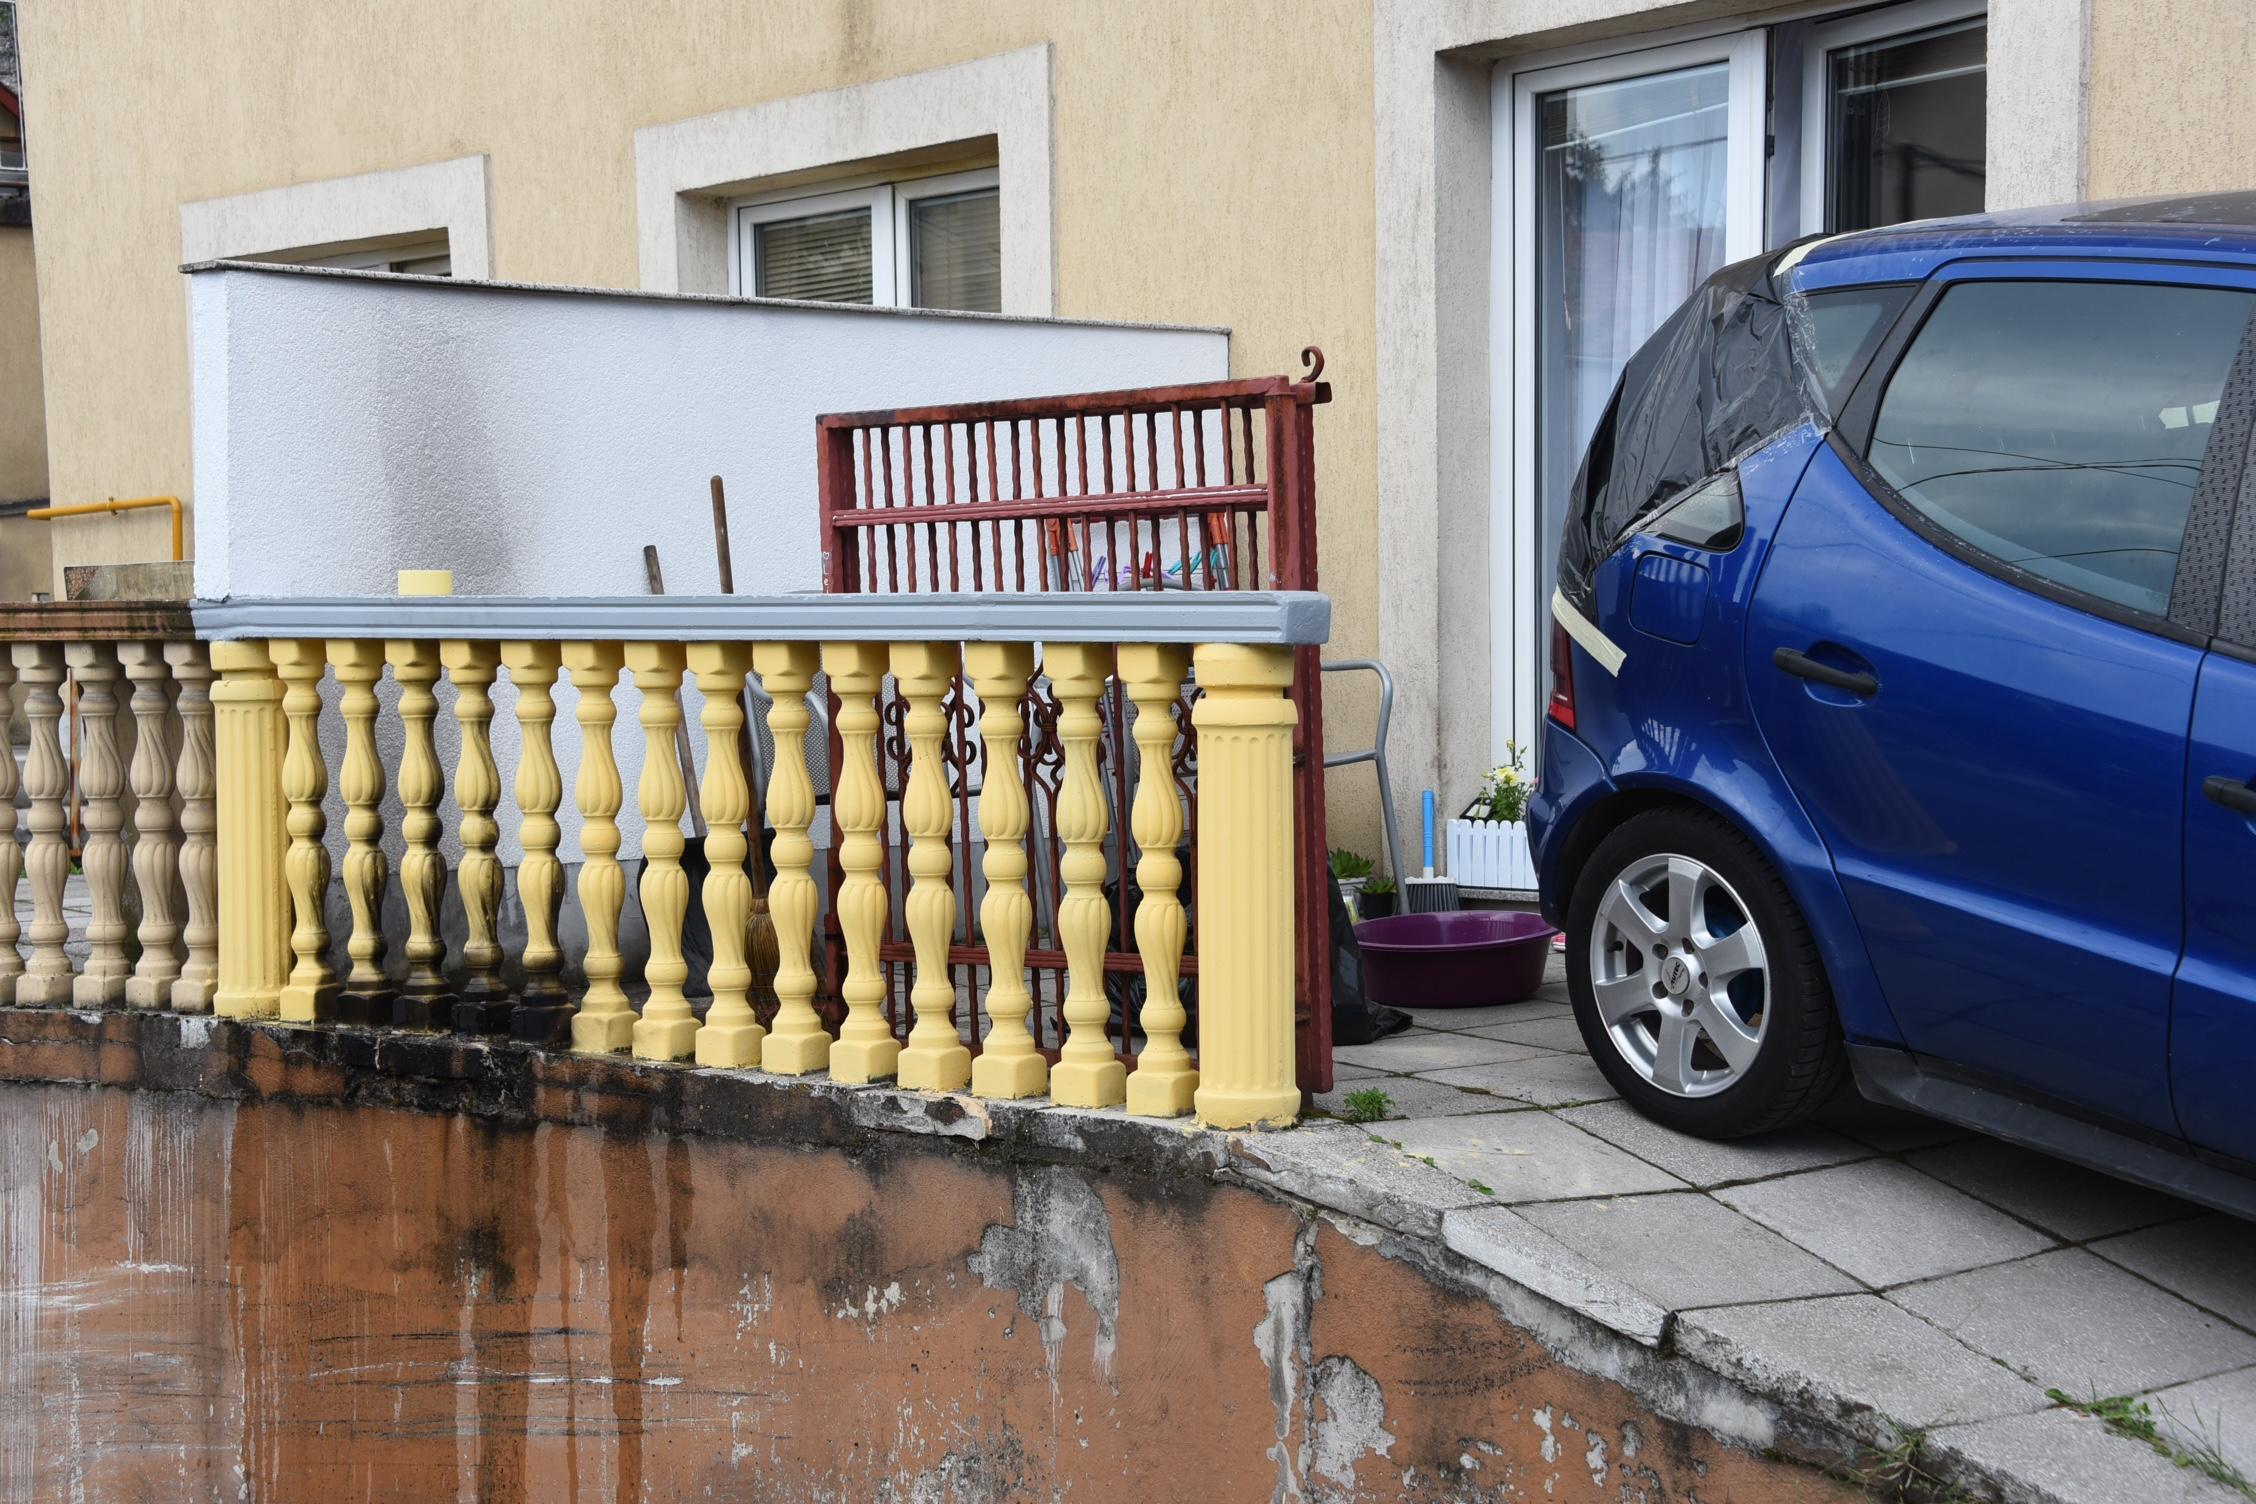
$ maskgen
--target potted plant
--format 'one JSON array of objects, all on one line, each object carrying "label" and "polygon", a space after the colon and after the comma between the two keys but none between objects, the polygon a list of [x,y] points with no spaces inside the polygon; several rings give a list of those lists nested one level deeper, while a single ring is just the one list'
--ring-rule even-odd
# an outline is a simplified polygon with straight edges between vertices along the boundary
[{"label": "potted plant", "polygon": [[1346,848],[1333,848],[1329,853],[1329,870],[1340,889],[1343,900],[1352,911],[1357,909],[1359,895],[1364,889],[1374,866],[1373,860]]},{"label": "potted plant", "polygon": [[1507,742],[1505,761],[1492,770],[1462,817],[1448,821],[1446,848],[1449,875],[1464,887],[1531,892],[1537,884],[1523,819],[1533,787],[1524,772],[1524,754],[1516,742]]},{"label": "potted plant", "polygon": [[1355,910],[1359,919],[1376,919],[1394,915],[1396,907],[1396,886],[1392,876],[1378,872],[1364,881]]}]

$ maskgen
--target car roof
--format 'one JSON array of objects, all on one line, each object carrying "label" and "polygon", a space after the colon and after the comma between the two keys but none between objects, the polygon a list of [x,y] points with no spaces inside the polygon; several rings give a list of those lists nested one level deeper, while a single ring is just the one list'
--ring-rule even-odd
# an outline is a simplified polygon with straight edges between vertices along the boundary
[{"label": "car roof", "polygon": [[1912,222],[1807,241],[1789,252],[1787,266],[1795,290],[1806,293],[1833,287],[1923,278],[1942,262],[1970,257],[2066,254],[2087,257],[2135,256],[2214,261],[2256,260],[2256,190],[2158,199],[2089,202]]}]

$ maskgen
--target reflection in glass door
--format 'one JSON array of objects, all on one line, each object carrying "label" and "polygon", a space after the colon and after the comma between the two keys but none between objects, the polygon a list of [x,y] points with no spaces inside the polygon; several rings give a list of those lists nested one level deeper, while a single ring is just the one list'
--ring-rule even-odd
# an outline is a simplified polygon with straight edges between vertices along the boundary
[{"label": "reflection in glass door", "polygon": [[1498,83],[1499,162],[1509,164],[1512,189],[1510,373],[1499,371],[1499,387],[1509,385],[1512,445],[1499,475],[1508,548],[1498,549],[1495,738],[1532,746],[1547,673],[1549,609],[1566,498],[1584,447],[1628,358],[1710,273],[1761,248],[1763,104],[1761,37],[1745,34],[1513,76]]}]

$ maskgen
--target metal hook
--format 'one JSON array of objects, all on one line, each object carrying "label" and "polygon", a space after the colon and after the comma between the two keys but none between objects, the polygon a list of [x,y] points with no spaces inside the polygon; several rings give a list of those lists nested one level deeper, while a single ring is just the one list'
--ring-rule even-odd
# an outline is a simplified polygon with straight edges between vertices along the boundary
[{"label": "metal hook", "polygon": [[1300,357],[1304,365],[1308,367],[1303,381],[1314,383],[1320,379],[1325,365],[1324,355],[1319,347],[1311,345],[1303,348]]}]

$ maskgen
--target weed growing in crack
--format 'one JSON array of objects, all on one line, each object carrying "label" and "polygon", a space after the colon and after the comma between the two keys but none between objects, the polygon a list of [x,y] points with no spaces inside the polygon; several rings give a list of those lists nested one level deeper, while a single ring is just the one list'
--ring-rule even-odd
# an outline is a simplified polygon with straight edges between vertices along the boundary
[{"label": "weed growing in crack", "polygon": [[[2097,1418],[2113,1433],[2142,1442],[2180,1468],[2192,1469],[2251,1500],[2256,1500],[2256,1485],[2222,1455],[2220,1437],[2193,1412],[2191,1427],[2180,1427],[2166,1405],[2129,1396],[2091,1397],[2081,1401],[2056,1388],[2046,1389],[2046,1396],[2057,1405]],[[2173,1423],[2170,1431],[2163,1430],[2163,1422]]]},{"label": "weed growing in crack", "polygon": [[1395,1108],[1391,1097],[1384,1089],[1364,1088],[1348,1092],[1343,1101],[1344,1115],[1348,1122],[1361,1123],[1376,1121],[1391,1116]]}]

